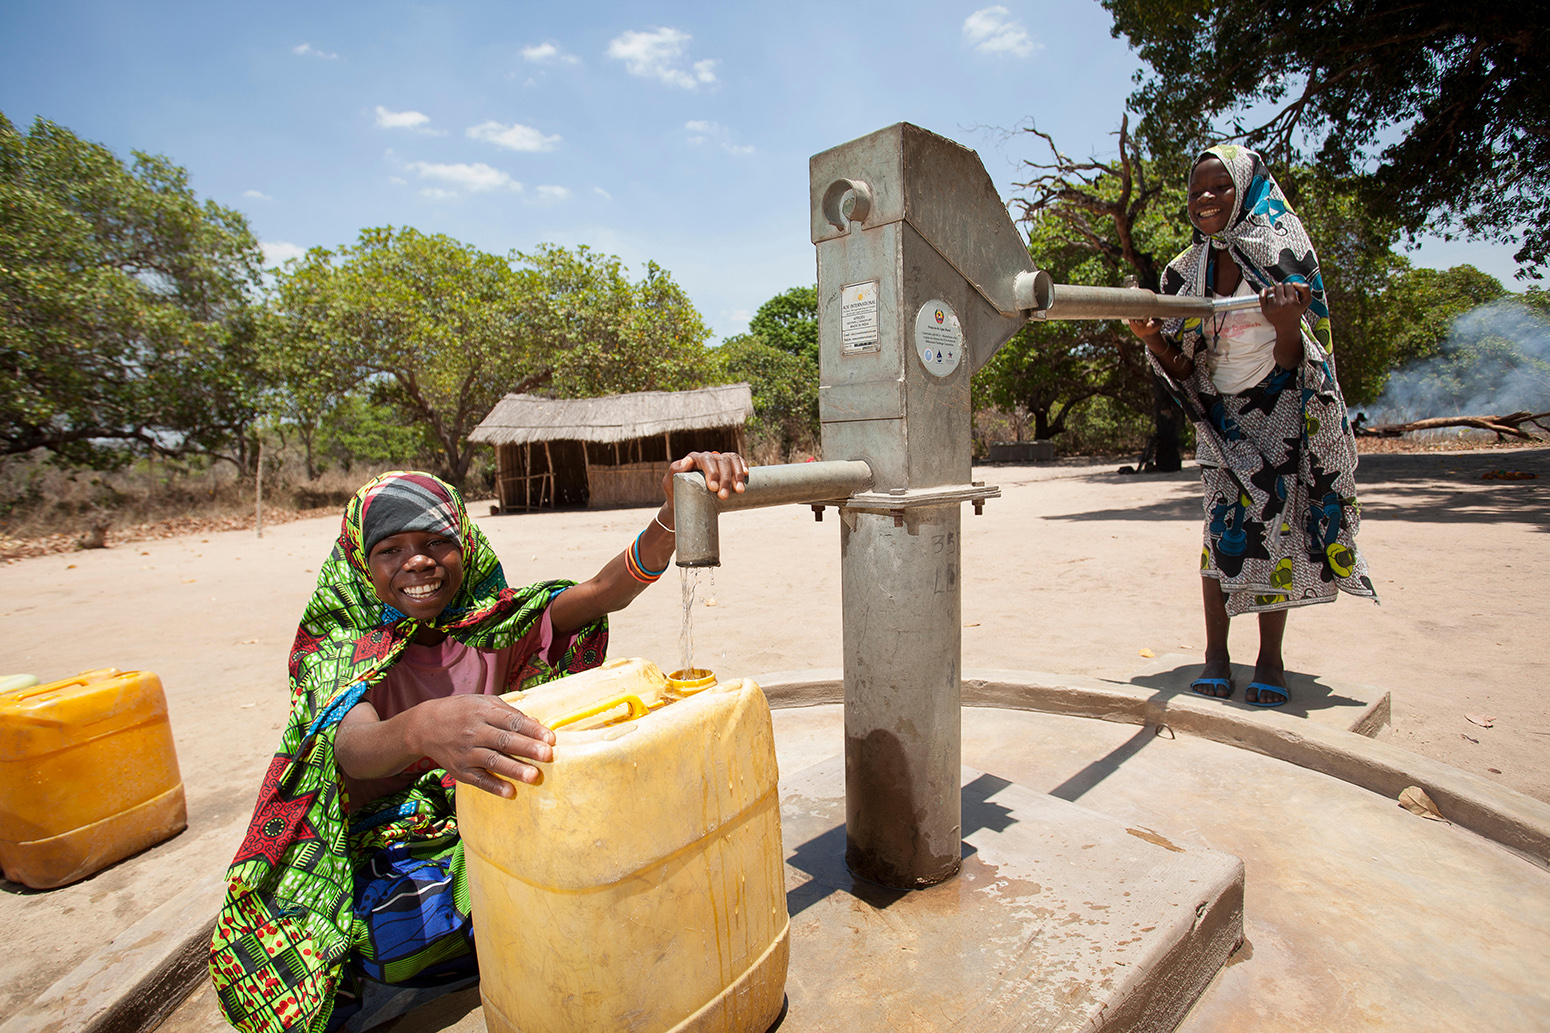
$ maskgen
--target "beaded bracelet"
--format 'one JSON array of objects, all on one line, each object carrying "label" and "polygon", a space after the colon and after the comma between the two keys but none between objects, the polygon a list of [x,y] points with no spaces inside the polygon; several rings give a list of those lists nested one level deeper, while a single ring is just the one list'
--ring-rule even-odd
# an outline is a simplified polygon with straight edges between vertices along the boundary
[{"label": "beaded bracelet", "polygon": [[643,584],[650,584],[658,580],[667,569],[666,565],[660,570],[653,572],[648,569],[641,560],[639,552],[640,541],[645,532],[643,531],[632,544],[625,554],[627,568],[631,576]]}]

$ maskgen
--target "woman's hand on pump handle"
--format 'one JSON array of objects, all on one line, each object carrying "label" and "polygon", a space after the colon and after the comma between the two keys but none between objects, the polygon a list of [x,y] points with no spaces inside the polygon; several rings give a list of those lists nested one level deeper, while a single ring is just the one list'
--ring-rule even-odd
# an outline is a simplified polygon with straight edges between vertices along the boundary
[{"label": "woman's hand on pump handle", "polygon": [[1127,319],[1128,325],[1133,334],[1143,341],[1153,352],[1160,355],[1166,351],[1168,346],[1162,336],[1163,320],[1159,318]]},{"label": "woman's hand on pump handle", "polygon": [[1311,303],[1312,297],[1310,288],[1306,284],[1286,281],[1260,290],[1260,308],[1267,321],[1280,332],[1287,330],[1297,330],[1300,319]]},{"label": "woman's hand on pump handle", "polygon": [[1162,331],[1164,320],[1160,318],[1128,319],[1127,324],[1134,335],[1141,340],[1157,359],[1160,365],[1174,378],[1182,380],[1190,375],[1194,368],[1193,362],[1174,342],[1163,336]]},{"label": "woman's hand on pump handle", "polygon": [[663,490],[666,497],[665,508],[671,512],[673,500],[673,480],[675,474],[699,471],[704,475],[707,489],[722,499],[728,499],[733,492],[744,493],[749,468],[743,457],[734,452],[694,452],[673,462],[663,480]]}]

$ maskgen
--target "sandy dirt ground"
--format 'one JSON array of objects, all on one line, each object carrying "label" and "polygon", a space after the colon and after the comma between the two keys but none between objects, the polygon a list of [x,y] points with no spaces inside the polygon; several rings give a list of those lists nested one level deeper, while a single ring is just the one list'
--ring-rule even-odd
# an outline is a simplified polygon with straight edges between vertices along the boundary
[{"label": "sandy dirt ground", "polygon": [[[1361,538],[1383,605],[1350,597],[1291,613],[1286,650],[1288,669],[1392,691],[1394,722],[1383,738],[1550,802],[1550,706],[1545,691],[1550,630],[1550,447],[1523,450],[1365,455],[1358,475],[1365,509]],[[155,671],[164,682],[190,809],[190,831],[158,851],[191,851],[194,836],[241,828],[287,712],[286,657],[299,615],[339,527],[332,516],[271,526],[261,539],[238,530],[27,559],[0,566],[0,674],[28,672],[48,681],[100,666]],[[984,467],[974,475],[1004,490],[980,517],[964,514],[963,667],[1073,673],[1125,681],[1154,654],[1203,652],[1199,580],[1200,510],[1197,472],[1123,477],[1103,466]],[[722,568],[700,575],[693,615],[694,661],[728,677],[841,664],[839,522],[832,508],[819,524],[806,506],[731,513],[722,519]],[[479,517],[513,582],[591,575],[650,521],[650,508]],[[683,602],[676,570],[612,621],[611,655],[647,657],[669,670],[679,663]],[[125,913],[95,917],[108,936],[140,917],[150,899],[117,891],[112,869],[76,889],[79,908],[110,906]],[[1254,622],[1240,617],[1233,630],[1234,659],[1251,662],[1258,645]],[[1482,480],[1481,473],[1504,468],[1538,473],[1537,480]],[[60,964],[91,948],[73,936],[61,948]],[[0,883],[18,905],[21,887]],[[1465,714],[1495,718],[1488,729]]]},{"label": "sandy dirt ground", "polygon": [[[1288,669],[1381,687],[1394,693],[1394,741],[1550,802],[1550,703],[1544,691],[1550,642],[1550,447],[1522,450],[1363,456],[1359,479],[1365,511],[1361,535],[1382,605],[1351,597],[1291,612],[1286,647]],[[164,682],[192,811],[214,820],[247,811],[287,710],[285,663],[296,622],[338,528],[335,517],[271,526],[260,540],[250,532],[228,532],[35,558],[0,566],[0,674],[26,672],[47,680],[105,666],[156,671]],[[1203,653],[1197,565],[1200,512],[1196,472],[1121,477],[1105,466],[984,467],[974,474],[1004,490],[977,519],[964,509],[963,667],[1007,668],[1125,679],[1147,662],[1141,651]],[[700,575],[692,630],[696,663],[733,676],[842,663],[837,515],[816,523],[807,506],[730,513],[722,522],[723,567]],[[479,517],[513,583],[593,573],[651,518],[648,508]],[[648,657],[668,670],[680,657],[682,594],[675,569],[612,622],[611,655]],[[1254,620],[1238,618],[1231,633],[1235,659],[1251,663],[1258,644]],[[1540,474],[1537,480],[1481,480],[1481,473],[1506,467]],[[1467,712],[1496,718],[1488,730],[1466,720]]]}]

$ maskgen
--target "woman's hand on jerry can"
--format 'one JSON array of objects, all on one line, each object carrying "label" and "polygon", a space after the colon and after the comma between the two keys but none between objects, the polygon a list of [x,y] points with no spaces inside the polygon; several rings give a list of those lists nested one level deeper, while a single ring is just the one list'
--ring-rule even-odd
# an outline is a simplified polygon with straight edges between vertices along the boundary
[{"label": "woman's hand on jerry can", "polygon": [[416,716],[413,733],[416,748],[460,781],[504,798],[511,798],[516,790],[508,780],[532,784],[540,779],[540,770],[518,758],[542,762],[553,760],[554,732],[494,695],[462,694],[422,702],[411,709]]},{"label": "woman's hand on jerry can", "polygon": [[729,498],[733,492],[742,493],[745,489],[749,468],[743,457],[734,452],[693,452],[671,464],[663,483],[664,493],[669,504],[673,501],[673,478],[675,474],[699,471],[704,475],[707,489],[723,499]]},{"label": "woman's hand on jerry can", "polygon": [[1260,309],[1269,323],[1278,329],[1294,326],[1311,304],[1312,297],[1311,290],[1307,284],[1287,281],[1260,290]]}]

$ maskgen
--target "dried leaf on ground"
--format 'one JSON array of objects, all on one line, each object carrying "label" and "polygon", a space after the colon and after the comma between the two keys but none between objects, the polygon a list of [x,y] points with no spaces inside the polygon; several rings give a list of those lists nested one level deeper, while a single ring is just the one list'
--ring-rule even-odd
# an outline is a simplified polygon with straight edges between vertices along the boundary
[{"label": "dried leaf on ground", "polygon": [[1432,820],[1446,821],[1435,804],[1421,787],[1411,786],[1403,790],[1399,795],[1398,800],[1401,806],[1413,813]]},{"label": "dried leaf on ground", "polygon": [[1465,716],[1467,720],[1483,728],[1490,728],[1494,726],[1495,717],[1476,713],[1466,713]]},{"label": "dried leaf on ground", "polygon": [[1155,654],[1152,650],[1145,648],[1139,650],[1140,656],[1148,658],[1154,658]]}]

